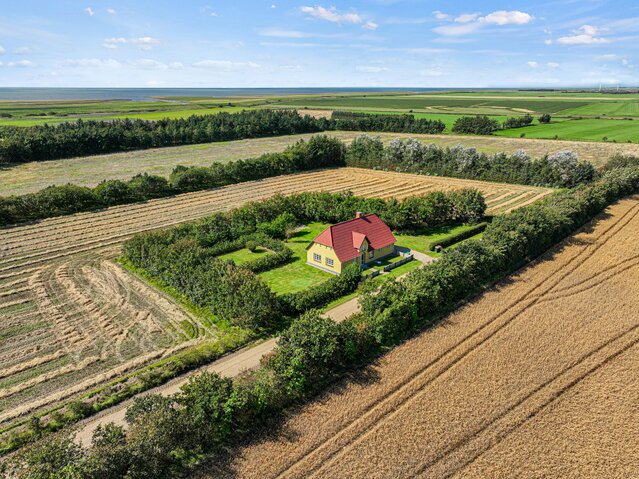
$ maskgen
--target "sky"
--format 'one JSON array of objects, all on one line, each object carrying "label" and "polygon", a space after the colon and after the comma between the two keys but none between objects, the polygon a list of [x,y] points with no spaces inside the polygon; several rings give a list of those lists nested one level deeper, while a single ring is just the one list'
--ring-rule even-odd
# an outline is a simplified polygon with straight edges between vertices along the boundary
[{"label": "sky", "polygon": [[636,0],[486,1],[361,0],[320,2],[301,0],[252,0],[166,1],[0,0],[0,87],[450,87],[485,87],[638,86],[639,44],[639,4]]}]

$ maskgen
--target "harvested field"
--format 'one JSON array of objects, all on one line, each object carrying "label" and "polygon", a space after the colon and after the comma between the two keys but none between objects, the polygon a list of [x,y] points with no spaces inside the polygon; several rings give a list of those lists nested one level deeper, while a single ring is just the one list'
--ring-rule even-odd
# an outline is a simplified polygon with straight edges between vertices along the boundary
[{"label": "harvested field", "polygon": [[635,242],[639,231],[639,195],[612,206],[595,221],[526,268],[451,315],[442,323],[392,351],[373,366],[342,382],[310,404],[293,413],[275,432],[273,428],[253,443],[229,451],[228,462],[218,460],[201,471],[198,477],[297,478],[508,477],[617,478],[636,477],[639,461],[636,439],[639,435],[639,384],[636,379],[639,368],[639,260]]},{"label": "harvested field", "polygon": [[[258,156],[264,153],[279,152],[302,138],[307,139],[313,136],[309,134],[182,146],[153,149],[52,161],[26,163],[13,166],[0,165],[0,196],[34,192],[51,185],[73,183],[85,186],[93,186],[105,179],[128,179],[136,174],[144,172],[167,177],[176,165],[207,166],[214,162],[224,162]],[[526,150],[531,156],[535,157],[565,149],[575,150],[582,159],[590,160],[596,165],[602,165],[616,152],[639,155],[639,144],[525,139],[519,138],[461,136],[453,135],[409,135],[390,133],[376,133],[387,143],[397,137],[412,137],[444,146],[464,145],[491,154],[501,152],[512,153],[520,149]],[[329,134],[347,142],[362,134],[358,132],[330,132]]]},{"label": "harvested field", "polygon": [[4,320],[0,323],[0,371],[0,423],[80,392],[201,338],[215,337],[216,331],[210,330],[162,295],[127,273],[112,261],[119,253],[119,244],[134,234],[197,218],[278,193],[287,194],[304,191],[339,191],[350,190],[359,195],[385,197],[404,197],[433,191],[473,186],[483,191],[494,211],[505,211],[546,195],[552,190],[547,189],[349,168],[343,168],[277,177],[141,203],[110,208],[102,211],[48,219],[37,223],[0,229],[0,312]]}]

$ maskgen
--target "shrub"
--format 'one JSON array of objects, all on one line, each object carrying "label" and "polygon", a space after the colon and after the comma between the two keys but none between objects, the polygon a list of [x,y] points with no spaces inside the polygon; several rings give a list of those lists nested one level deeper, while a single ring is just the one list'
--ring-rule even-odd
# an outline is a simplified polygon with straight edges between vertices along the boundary
[{"label": "shrub", "polygon": [[503,128],[505,129],[518,128],[527,126],[531,125],[533,121],[533,117],[529,114],[525,114],[525,115],[517,117],[512,117],[508,118],[504,121]]},{"label": "shrub", "polygon": [[538,118],[539,123],[543,124],[547,124],[550,123],[551,119],[551,115],[547,113],[543,114]]},{"label": "shrub", "polygon": [[487,116],[482,116],[478,115],[474,117],[461,117],[456,119],[451,130],[455,133],[482,135],[489,135],[494,131],[499,130],[499,124],[497,120],[492,119]]}]

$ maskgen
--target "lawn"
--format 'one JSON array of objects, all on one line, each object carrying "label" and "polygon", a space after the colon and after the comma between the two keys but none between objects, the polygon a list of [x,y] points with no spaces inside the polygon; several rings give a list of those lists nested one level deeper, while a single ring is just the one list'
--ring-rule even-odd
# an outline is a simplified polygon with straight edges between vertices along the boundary
[{"label": "lawn", "polygon": [[253,252],[245,248],[238,250],[219,256],[218,258],[224,260],[232,260],[236,265],[240,265],[260,258],[266,256],[270,253],[265,248],[259,247]]},{"label": "lawn", "polygon": [[310,223],[286,242],[287,246],[293,250],[294,255],[292,261],[287,264],[258,274],[276,294],[295,293],[320,284],[333,276],[332,274],[313,267],[306,264],[306,248],[311,241],[322,231],[329,225],[321,223]]},{"label": "lawn", "polygon": [[457,234],[462,233],[474,227],[476,225],[450,225],[430,229],[419,235],[395,234],[398,246],[403,246],[419,252],[430,254],[433,253],[428,250],[428,246],[433,242],[443,239],[452,234]]},{"label": "lawn", "polygon": [[605,137],[609,141],[625,142],[630,141],[635,142],[639,141],[639,121],[627,120],[597,119],[576,119],[542,125],[536,125],[522,128],[498,131],[493,135],[508,137],[520,137],[523,132],[526,138],[552,139],[556,137],[560,139],[602,141]]}]

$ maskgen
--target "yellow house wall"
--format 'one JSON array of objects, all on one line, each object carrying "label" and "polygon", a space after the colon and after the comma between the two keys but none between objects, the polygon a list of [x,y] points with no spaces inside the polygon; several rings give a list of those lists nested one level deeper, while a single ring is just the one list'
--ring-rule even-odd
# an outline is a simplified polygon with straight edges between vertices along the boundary
[{"label": "yellow house wall", "polygon": [[[353,260],[346,262],[343,265],[338,259],[333,248],[323,245],[314,242],[307,250],[307,263],[318,266],[328,271],[333,271],[338,274],[341,273],[343,267],[347,264],[353,262],[357,264],[361,264],[361,254]],[[365,263],[368,263],[385,257],[394,253],[394,244],[386,247],[374,250],[373,254],[373,258],[369,258],[369,252],[367,248]],[[333,267],[326,265],[326,258],[333,259]],[[321,263],[314,260],[314,254],[319,254],[321,257]]]},{"label": "yellow house wall", "polygon": [[[323,245],[314,242],[307,250],[307,261],[309,264],[316,265],[328,271],[333,271],[338,274],[341,273],[342,265],[338,259],[333,248]],[[314,254],[319,254],[321,257],[321,263],[314,260]],[[333,266],[328,266],[326,263],[326,258],[333,259]]]}]

